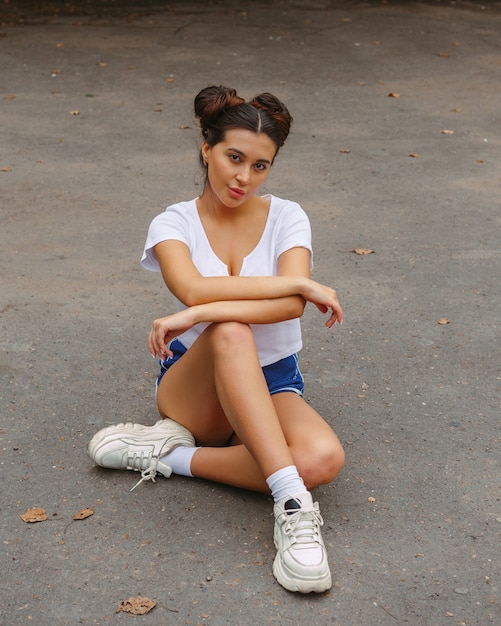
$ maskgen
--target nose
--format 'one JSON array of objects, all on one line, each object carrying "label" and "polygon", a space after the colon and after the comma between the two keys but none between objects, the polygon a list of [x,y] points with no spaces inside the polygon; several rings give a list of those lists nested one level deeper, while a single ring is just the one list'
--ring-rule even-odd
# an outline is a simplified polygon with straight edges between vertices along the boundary
[{"label": "nose", "polygon": [[250,183],[250,180],[251,172],[250,167],[243,166],[245,167],[240,168],[238,172],[236,177],[240,185],[245,185]]}]

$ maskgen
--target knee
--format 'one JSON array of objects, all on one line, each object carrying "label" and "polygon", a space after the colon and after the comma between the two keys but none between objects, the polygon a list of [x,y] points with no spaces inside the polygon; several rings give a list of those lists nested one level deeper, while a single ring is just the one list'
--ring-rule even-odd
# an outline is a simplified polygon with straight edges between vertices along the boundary
[{"label": "knee", "polygon": [[255,345],[253,332],[249,325],[243,323],[233,322],[213,323],[211,329],[214,348],[224,352],[230,351],[234,353],[236,349],[244,347],[254,347]]},{"label": "knee", "polygon": [[344,465],[345,457],[344,451],[338,439],[335,437],[332,439],[312,442],[305,454],[298,470],[308,489],[312,489],[321,485],[330,483],[334,480]]}]

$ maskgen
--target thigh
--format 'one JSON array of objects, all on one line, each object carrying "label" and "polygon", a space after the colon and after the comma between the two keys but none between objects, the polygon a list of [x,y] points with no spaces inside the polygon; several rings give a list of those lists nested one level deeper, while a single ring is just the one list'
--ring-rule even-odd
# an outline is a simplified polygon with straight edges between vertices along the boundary
[{"label": "thigh", "polygon": [[219,402],[215,387],[212,353],[207,329],[177,362],[173,364],[163,376],[159,384],[157,392],[157,404],[160,414],[164,417],[170,417],[190,430],[193,434],[198,444],[202,445],[217,446],[225,445],[231,436],[233,431]]}]

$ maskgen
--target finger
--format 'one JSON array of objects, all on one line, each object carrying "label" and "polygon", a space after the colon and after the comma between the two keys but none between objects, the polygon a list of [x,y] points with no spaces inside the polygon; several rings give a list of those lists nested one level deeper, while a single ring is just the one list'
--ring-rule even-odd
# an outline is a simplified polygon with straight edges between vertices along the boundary
[{"label": "finger", "polygon": [[156,332],[156,341],[160,355],[164,358],[173,356],[173,352],[168,348],[168,345],[173,338],[168,328],[161,325],[159,325]]},{"label": "finger", "polygon": [[328,320],[327,319],[326,325],[328,328],[332,328],[336,322],[336,321],[340,324],[342,324],[343,317],[341,308],[340,307],[338,308],[333,308],[332,311],[331,315]]},{"label": "finger", "polygon": [[329,310],[327,306],[323,304],[319,303],[315,303],[315,305],[320,312],[323,313],[327,313],[328,309]]},{"label": "finger", "polygon": [[148,335],[148,345],[149,351],[153,358],[156,358],[158,353],[155,345],[153,339],[153,330],[150,330],[149,334]]}]

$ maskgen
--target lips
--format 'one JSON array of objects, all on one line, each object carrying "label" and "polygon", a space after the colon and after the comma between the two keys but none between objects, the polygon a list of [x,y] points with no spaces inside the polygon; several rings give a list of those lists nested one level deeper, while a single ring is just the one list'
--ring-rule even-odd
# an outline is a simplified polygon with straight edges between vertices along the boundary
[{"label": "lips", "polygon": [[229,190],[232,195],[236,198],[240,198],[245,195],[245,191],[241,189],[237,188],[231,188],[230,186]]}]

